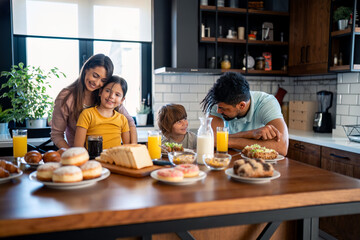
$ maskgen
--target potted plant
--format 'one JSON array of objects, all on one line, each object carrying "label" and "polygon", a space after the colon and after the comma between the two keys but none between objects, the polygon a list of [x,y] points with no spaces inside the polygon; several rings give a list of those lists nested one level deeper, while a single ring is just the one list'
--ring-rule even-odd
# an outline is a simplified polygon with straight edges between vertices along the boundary
[{"label": "potted plant", "polygon": [[350,7],[340,6],[334,11],[333,20],[338,23],[338,26],[339,30],[343,30],[347,27],[350,16],[352,12],[352,10]]},{"label": "potted plant", "polygon": [[8,126],[8,122],[12,120],[12,115],[11,110],[13,109],[9,109],[3,110],[1,104],[0,107],[0,136],[7,135],[9,134]]},{"label": "potted plant", "polygon": [[145,99],[143,99],[140,105],[140,107],[141,108],[137,109],[136,121],[138,126],[145,126],[147,123],[147,117],[150,112],[151,112],[151,108],[145,104]]},{"label": "potted plant", "polygon": [[46,88],[51,88],[49,81],[52,77],[60,78],[60,73],[66,78],[65,74],[60,72],[56,67],[51,69],[46,74],[40,67],[26,66],[22,63],[17,64],[19,65],[13,65],[10,71],[2,71],[0,76],[8,78],[7,82],[2,84],[1,89],[7,89],[7,91],[0,96],[2,98],[7,97],[11,100],[12,108],[12,113],[13,119],[20,123],[26,120],[26,128],[41,128],[46,126],[46,118],[52,116],[53,100],[46,92]]}]

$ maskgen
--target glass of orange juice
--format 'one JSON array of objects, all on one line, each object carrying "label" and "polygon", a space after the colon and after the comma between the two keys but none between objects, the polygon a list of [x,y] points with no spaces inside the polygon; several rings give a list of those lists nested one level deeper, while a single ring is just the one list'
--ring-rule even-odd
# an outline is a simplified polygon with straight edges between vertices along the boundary
[{"label": "glass of orange juice", "polygon": [[227,127],[218,127],[216,128],[217,146],[217,152],[220,153],[227,153],[228,151],[228,145],[229,131]]},{"label": "glass of orange juice", "polygon": [[14,158],[23,157],[24,157],[27,152],[27,129],[14,129],[12,130],[13,146],[13,154]]},{"label": "glass of orange juice", "polygon": [[151,159],[160,159],[161,157],[161,136],[160,131],[156,131],[156,130],[154,131],[148,131],[148,149]]}]

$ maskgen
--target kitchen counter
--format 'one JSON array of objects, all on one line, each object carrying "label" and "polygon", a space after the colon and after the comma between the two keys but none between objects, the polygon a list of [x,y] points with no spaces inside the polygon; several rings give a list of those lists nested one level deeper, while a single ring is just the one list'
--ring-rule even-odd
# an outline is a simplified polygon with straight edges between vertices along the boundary
[{"label": "kitchen counter", "polygon": [[299,130],[289,129],[289,139],[296,140],[304,142],[313,144],[327,147],[341,150],[355,153],[360,154],[360,143],[352,142],[346,137],[342,137],[334,136],[330,133],[316,133],[312,131],[305,131]]}]

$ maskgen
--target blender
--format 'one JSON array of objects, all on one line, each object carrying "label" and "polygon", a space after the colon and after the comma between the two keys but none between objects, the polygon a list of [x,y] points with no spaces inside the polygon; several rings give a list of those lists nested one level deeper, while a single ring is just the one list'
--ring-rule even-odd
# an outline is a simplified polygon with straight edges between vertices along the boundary
[{"label": "blender", "polygon": [[318,106],[319,108],[317,113],[316,111],[314,118],[313,129],[315,132],[326,133],[331,133],[332,131],[332,119],[331,115],[328,111],[332,106],[333,97],[333,93],[329,91],[319,91],[318,93],[317,91]]}]

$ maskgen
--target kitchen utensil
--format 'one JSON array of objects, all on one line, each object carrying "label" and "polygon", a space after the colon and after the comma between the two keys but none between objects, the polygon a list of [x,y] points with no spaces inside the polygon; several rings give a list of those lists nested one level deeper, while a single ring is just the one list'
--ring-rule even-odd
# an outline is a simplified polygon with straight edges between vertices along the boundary
[{"label": "kitchen utensil", "polygon": [[317,91],[318,105],[318,110],[315,114],[313,125],[313,130],[316,132],[327,133],[331,133],[332,131],[332,118],[330,113],[328,111],[330,107],[331,109],[333,98],[333,93],[328,91],[319,91],[318,93]]},{"label": "kitchen utensil", "polygon": [[273,41],[273,23],[269,22],[264,22],[262,25],[262,40],[269,41]]}]

